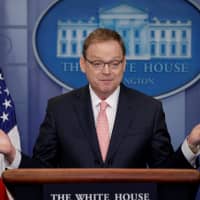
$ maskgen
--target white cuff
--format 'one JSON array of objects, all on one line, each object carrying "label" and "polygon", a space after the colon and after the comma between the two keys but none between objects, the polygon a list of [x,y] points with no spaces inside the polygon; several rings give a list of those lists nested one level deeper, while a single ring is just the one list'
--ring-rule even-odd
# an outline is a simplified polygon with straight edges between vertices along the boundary
[{"label": "white cuff", "polygon": [[14,161],[10,164],[9,165],[7,161],[6,165],[7,163],[6,168],[11,169],[15,169],[19,167],[21,160],[21,156],[22,158],[21,153],[20,151],[16,149],[16,153]]},{"label": "white cuff", "polygon": [[199,154],[200,156],[200,151],[198,151],[195,155],[189,147],[187,140],[187,138],[186,138],[183,143],[181,147],[181,149],[183,153],[183,154],[189,163],[194,167],[196,167],[196,163],[195,165],[196,162],[195,162],[198,156]]}]

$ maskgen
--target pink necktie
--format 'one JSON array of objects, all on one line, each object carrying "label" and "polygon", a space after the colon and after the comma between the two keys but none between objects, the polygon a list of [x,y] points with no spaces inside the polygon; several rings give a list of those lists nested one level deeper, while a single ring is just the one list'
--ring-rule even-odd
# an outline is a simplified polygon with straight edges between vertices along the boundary
[{"label": "pink necktie", "polygon": [[107,152],[108,151],[109,141],[110,140],[109,133],[109,126],[107,117],[106,113],[106,109],[108,105],[105,101],[102,101],[100,104],[100,109],[99,113],[97,117],[97,123],[96,127],[98,140],[100,148],[103,161],[105,161]]}]

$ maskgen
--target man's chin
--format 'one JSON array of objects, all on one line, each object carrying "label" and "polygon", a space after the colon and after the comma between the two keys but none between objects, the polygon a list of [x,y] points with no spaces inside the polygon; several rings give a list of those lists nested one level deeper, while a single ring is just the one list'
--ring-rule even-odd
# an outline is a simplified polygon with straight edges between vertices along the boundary
[{"label": "man's chin", "polygon": [[111,87],[107,86],[107,87],[102,88],[101,93],[102,94],[105,96],[107,96],[107,97],[111,95],[114,91],[115,90]]}]

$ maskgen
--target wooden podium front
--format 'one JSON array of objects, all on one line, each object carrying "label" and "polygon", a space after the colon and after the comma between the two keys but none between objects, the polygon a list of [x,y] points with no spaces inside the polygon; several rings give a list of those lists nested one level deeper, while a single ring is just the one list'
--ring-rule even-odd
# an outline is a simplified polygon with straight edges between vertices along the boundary
[{"label": "wooden podium front", "polygon": [[[83,186],[89,185],[89,187],[96,184],[102,184],[106,185],[106,192],[110,183],[110,185],[114,185],[117,183],[119,188],[123,187],[123,184],[129,184],[128,185],[133,184],[132,188],[135,188],[134,184],[141,184],[141,188],[145,184],[154,184],[158,185],[158,191],[157,200],[170,200],[174,199],[181,200],[185,199],[190,200],[194,199],[195,192],[200,181],[200,173],[198,170],[172,169],[106,169],[20,169],[8,170],[3,173],[3,181],[11,188],[16,185],[20,187],[20,192],[29,195],[25,199],[37,198],[33,196],[37,193],[31,194],[31,188],[45,184],[49,185],[56,184],[70,184],[74,185],[78,183],[82,191]],[[120,200],[135,200],[136,196],[135,195],[135,199],[131,198],[128,194]],[[63,196],[58,198],[60,200],[65,199],[69,200],[73,200],[66,196],[66,197]],[[136,199],[142,199],[149,200],[143,196],[142,195]],[[57,200],[57,197],[52,197],[52,200]],[[192,192],[185,192],[191,188]],[[16,197],[18,199],[22,200],[22,195],[20,195],[20,198]],[[67,190],[64,194],[70,194]],[[104,185],[98,185],[98,187],[102,187]],[[170,194],[175,192],[174,196]],[[90,198],[85,200],[94,200]],[[70,188],[69,185],[65,188]],[[107,197],[107,200],[112,200]],[[103,200],[99,198],[98,198],[98,200]],[[148,199],[153,200],[155,199]]]}]

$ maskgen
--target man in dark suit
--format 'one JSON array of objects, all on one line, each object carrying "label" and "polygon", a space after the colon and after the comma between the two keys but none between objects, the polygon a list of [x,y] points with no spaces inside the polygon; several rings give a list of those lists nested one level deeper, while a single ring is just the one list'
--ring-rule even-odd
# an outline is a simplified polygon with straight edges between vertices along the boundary
[{"label": "man in dark suit", "polygon": [[[115,122],[112,133],[109,147],[106,159],[103,162],[101,155],[96,132],[90,95],[89,86],[82,88],[52,99],[49,101],[46,118],[41,126],[40,134],[37,140],[33,153],[33,157],[41,163],[40,167],[78,167],[90,168],[97,167],[140,168],[152,167],[161,168],[173,167],[180,168],[191,168],[191,166],[182,153],[180,149],[174,154],[170,141],[166,126],[161,104],[157,101],[140,93],[127,88],[123,85],[120,85],[120,90],[118,106]],[[20,167],[26,167],[29,162],[29,158],[23,157]],[[35,166],[39,165],[36,161]]]},{"label": "man in dark suit", "polygon": [[[107,29],[97,29],[88,36],[84,43],[83,50],[83,54],[80,60],[81,70],[85,73],[89,83],[87,86],[49,100],[45,119],[41,126],[40,133],[33,151],[33,158],[28,157],[15,150],[8,138],[3,132],[0,132],[0,152],[4,153],[11,166],[18,167],[52,167],[75,168],[98,168],[102,167],[113,168],[144,168],[148,167],[155,168],[191,168],[195,167],[195,160],[199,153],[200,135],[200,125],[195,127],[187,138],[175,153],[172,147],[168,131],[166,126],[164,113],[160,102],[137,91],[128,88],[121,84],[126,65],[125,50],[124,44],[119,34],[114,31]],[[106,104],[104,112],[104,119],[99,120],[99,115],[102,102]],[[101,132],[102,129],[99,124],[104,124],[104,131]]]}]

